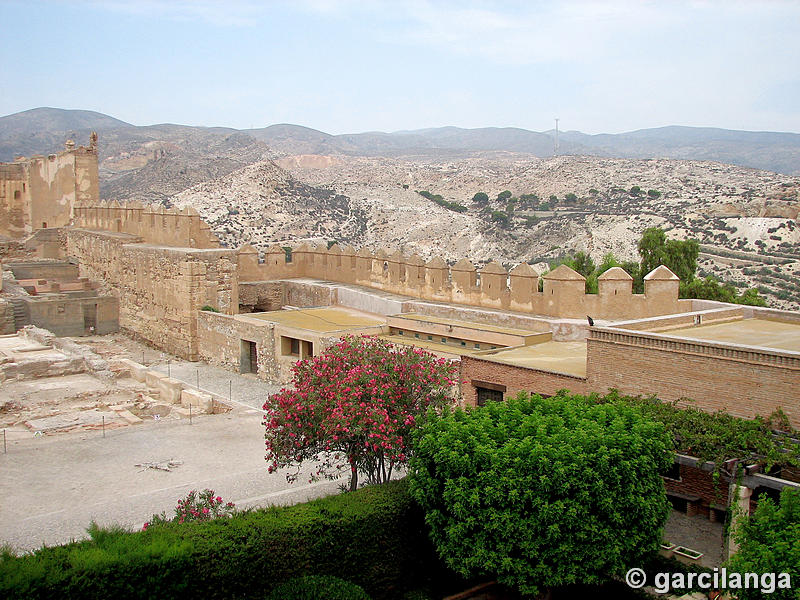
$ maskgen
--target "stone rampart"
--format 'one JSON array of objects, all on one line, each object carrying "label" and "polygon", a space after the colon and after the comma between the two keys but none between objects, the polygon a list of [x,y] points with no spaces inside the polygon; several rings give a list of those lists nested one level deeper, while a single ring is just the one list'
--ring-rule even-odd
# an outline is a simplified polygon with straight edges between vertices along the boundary
[{"label": "stone rampart", "polygon": [[66,233],[67,255],[78,260],[81,276],[104,282],[108,291],[119,299],[119,315],[120,327],[166,351],[194,361],[198,356],[197,313],[203,306],[208,305],[224,313],[235,314],[238,310],[238,288],[235,251],[223,249],[172,248],[144,244],[142,238],[128,234],[70,228]]},{"label": "stone rampart", "polygon": [[479,270],[469,260],[463,259],[450,266],[438,256],[426,262],[416,255],[409,257],[380,250],[374,253],[364,249],[357,252],[350,246],[314,247],[303,245],[292,251],[289,257],[281,246],[270,246],[261,262],[255,248],[245,245],[238,250],[237,258],[240,281],[249,282],[305,277],[364,286],[421,299],[521,312],[563,318],[584,318],[588,315],[595,319],[641,318],[674,313],[680,310],[678,295],[679,279],[663,265],[646,276],[644,294],[634,294],[632,290],[633,278],[620,268],[611,268],[599,277],[597,294],[585,294],[585,277],[564,265],[542,276],[543,290],[539,291],[539,274],[524,262],[509,271],[497,262],[491,262]]},{"label": "stone rampart", "polygon": [[146,206],[139,203],[122,204],[114,201],[79,205],[74,208],[73,226],[79,228],[129,234],[140,238],[145,243],[174,247],[199,248],[203,249],[220,248],[219,241],[196,211],[190,207],[183,209],[169,209],[159,205]]}]

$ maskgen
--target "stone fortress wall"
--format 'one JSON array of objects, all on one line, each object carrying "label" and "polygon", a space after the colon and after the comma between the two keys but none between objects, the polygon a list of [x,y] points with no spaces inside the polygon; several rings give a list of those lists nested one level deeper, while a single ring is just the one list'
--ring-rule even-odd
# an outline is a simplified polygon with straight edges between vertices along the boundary
[{"label": "stone fortress wall", "polygon": [[99,230],[127,234],[139,237],[143,243],[173,247],[197,248],[202,249],[220,248],[220,242],[193,208],[180,209],[166,208],[160,205],[144,205],[139,203],[121,204],[114,201],[107,203],[102,201],[75,205],[74,211],[73,227],[91,230]]},{"label": "stone fortress wall", "polygon": [[66,237],[66,255],[78,261],[81,276],[103,282],[108,291],[119,299],[120,312],[119,317],[120,327],[164,350],[190,360],[196,360],[198,355],[197,313],[204,306],[208,305],[224,313],[235,314],[238,310],[238,287],[236,273],[236,259],[234,251],[218,248],[194,248],[161,246],[145,243],[145,238],[129,234],[68,227]]},{"label": "stone fortress wall", "polygon": [[619,267],[611,268],[599,277],[599,294],[586,294],[584,277],[564,265],[542,276],[543,291],[538,291],[539,275],[525,262],[508,271],[496,262],[491,262],[478,271],[470,261],[463,259],[450,266],[438,256],[427,262],[415,255],[407,258],[398,252],[390,255],[381,249],[374,253],[364,249],[357,252],[351,247],[334,245],[329,249],[324,246],[310,247],[303,245],[292,251],[290,261],[281,246],[270,246],[261,262],[255,248],[245,245],[238,250],[238,269],[240,282],[266,281],[287,278],[312,278],[374,288],[401,295],[433,301],[514,311],[560,318],[629,319],[649,317],[680,312],[683,301],[678,300],[679,279],[665,267],[657,268],[645,277],[645,294],[632,294],[632,277]]},{"label": "stone fortress wall", "polygon": [[76,147],[72,141],[67,141],[64,151],[46,156],[20,157],[13,163],[0,163],[0,235],[16,239],[28,236],[36,230],[69,225],[75,204],[96,202],[99,196],[99,184],[96,134],[92,134],[90,145]]}]

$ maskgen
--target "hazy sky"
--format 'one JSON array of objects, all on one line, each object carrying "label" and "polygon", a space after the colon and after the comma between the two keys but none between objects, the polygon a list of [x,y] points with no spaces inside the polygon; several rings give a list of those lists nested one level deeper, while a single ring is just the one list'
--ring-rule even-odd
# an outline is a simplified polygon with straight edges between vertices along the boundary
[{"label": "hazy sky", "polygon": [[75,1],[45,2],[0,0],[1,115],[41,106],[95,110],[138,125],[166,122],[245,128],[292,122],[332,133],[411,129],[452,125],[464,127],[515,126],[539,131],[551,129],[557,116],[562,129],[612,133],[670,124],[800,132],[800,1],[638,2],[479,2],[303,0],[286,1]]}]

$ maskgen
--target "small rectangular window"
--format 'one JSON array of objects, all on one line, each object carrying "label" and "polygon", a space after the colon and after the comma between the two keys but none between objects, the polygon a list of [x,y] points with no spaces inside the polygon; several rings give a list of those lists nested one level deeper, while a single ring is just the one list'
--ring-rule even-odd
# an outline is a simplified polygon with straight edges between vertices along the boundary
[{"label": "small rectangular window", "polygon": [[460,343],[461,346],[464,347],[466,346],[466,342],[462,340]]},{"label": "small rectangular window", "polygon": [[404,334],[403,330],[399,330],[397,331],[398,335],[403,336]]},{"label": "small rectangular window", "polygon": [[663,476],[666,480],[667,479],[678,481],[682,481],[680,470],[680,464],[673,462],[669,469]]},{"label": "small rectangular window", "polygon": [[485,406],[487,402],[498,402],[503,401],[503,393],[502,391],[480,387],[476,387],[477,397],[477,406]]},{"label": "small rectangular window", "polygon": [[430,341],[432,341],[433,337],[432,339],[432,335],[428,335],[427,338]]},{"label": "small rectangular window", "polygon": [[441,343],[446,344],[447,342],[447,338],[443,338],[445,337],[441,338]]},{"label": "small rectangular window", "polygon": [[480,344],[476,343],[474,345],[474,349],[480,349]]}]

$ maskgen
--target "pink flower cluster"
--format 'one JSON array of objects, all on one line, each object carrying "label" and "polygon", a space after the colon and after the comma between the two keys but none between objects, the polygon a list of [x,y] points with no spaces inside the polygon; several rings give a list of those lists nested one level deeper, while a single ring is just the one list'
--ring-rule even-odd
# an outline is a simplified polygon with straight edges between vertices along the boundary
[{"label": "pink flower cluster", "polygon": [[[214,490],[206,489],[199,493],[195,490],[191,490],[184,499],[178,500],[175,510],[175,515],[171,521],[182,523],[188,521],[200,521],[229,516],[235,511],[235,505],[231,502],[225,503],[221,496],[215,495]],[[169,521],[163,512],[161,515],[153,515],[151,521],[145,522],[141,530],[147,530],[149,526]]]},{"label": "pink flower cluster", "polygon": [[[265,417],[267,458],[270,472],[326,453],[339,455],[352,467],[357,467],[377,457],[395,464],[407,461],[411,433],[418,419],[430,407],[439,408],[452,401],[449,394],[456,375],[456,365],[420,349],[404,346],[397,347],[378,337],[350,337],[345,338],[322,354],[299,362],[294,366],[293,387],[272,396],[264,405]],[[341,471],[342,464],[324,462],[318,473],[324,475],[328,467],[334,473]]]}]

